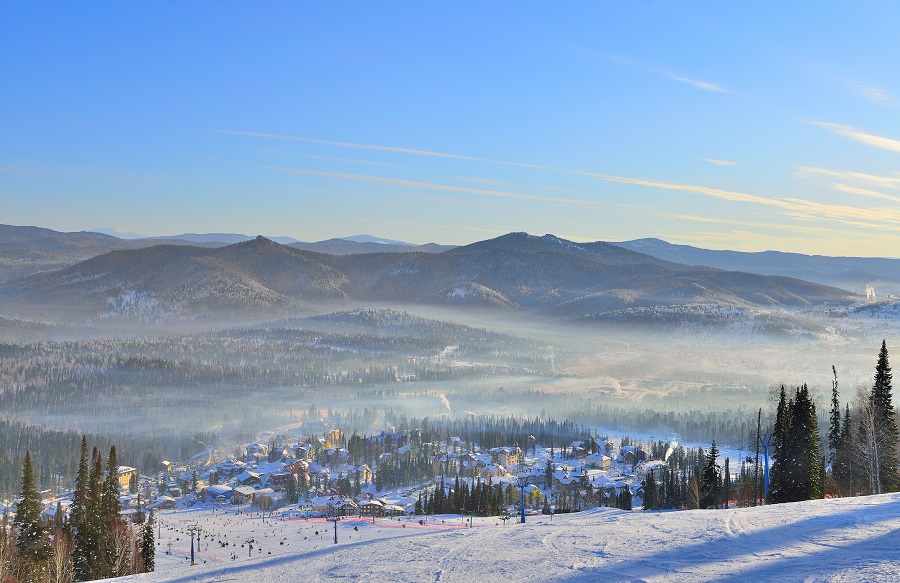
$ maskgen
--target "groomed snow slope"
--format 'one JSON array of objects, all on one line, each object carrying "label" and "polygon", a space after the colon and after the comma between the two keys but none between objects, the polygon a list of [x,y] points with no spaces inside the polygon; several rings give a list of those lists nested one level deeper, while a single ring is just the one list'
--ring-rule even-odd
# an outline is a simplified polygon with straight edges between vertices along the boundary
[{"label": "groomed snow slope", "polygon": [[[532,516],[527,524],[502,525],[493,520],[476,521],[475,528],[462,528],[460,518],[443,517],[446,523],[423,527],[413,520],[406,527],[384,518],[376,524],[355,519],[339,522],[339,545],[333,545],[332,524],[295,519],[263,525],[258,517],[251,520],[219,512],[214,518],[209,511],[163,514],[163,523],[172,527],[197,522],[221,537],[227,528],[231,539],[255,537],[266,550],[247,559],[248,548],[223,549],[216,543],[197,555],[208,562],[189,568],[183,556],[166,555],[167,531],[164,527],[157,572],[120,579],[125,581],[183,583],[198,581],[253,581],[263,583],[287,581],[443,582],[558,581],[574,582],[815,581],[900,581],[900,494],[818,501],[745,509],[668,512],[627,512],[603,509],[552,518]],[[176,551],[190,550],[184,537]]]}]

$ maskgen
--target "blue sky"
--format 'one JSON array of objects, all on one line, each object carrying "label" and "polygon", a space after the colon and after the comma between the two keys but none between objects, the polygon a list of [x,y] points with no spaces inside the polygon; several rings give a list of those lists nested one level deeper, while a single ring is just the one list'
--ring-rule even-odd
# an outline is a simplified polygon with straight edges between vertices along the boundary
[{"label": "blue sky", "polygon": [[0,223],[37,225],[65,231],[112,227],[149,235],[207,232],[284,235],[307,241],[363,233],[414,242],[466,243],[514,231],[554,234],[579,241],[653,237],[711,248],[853,255],[900,255],[900,45],[897,41],[900,3],[667,2],[451,3],[7,2],[0,5],[0,88]]}]

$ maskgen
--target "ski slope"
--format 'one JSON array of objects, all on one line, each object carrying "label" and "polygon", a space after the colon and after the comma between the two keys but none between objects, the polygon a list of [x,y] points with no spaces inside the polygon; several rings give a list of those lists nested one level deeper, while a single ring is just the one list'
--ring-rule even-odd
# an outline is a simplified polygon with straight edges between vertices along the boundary
[{"label": "ski slope", "polygon": [[[124,577],[122,581],[169,583],[243,581],[266,583],[289,581],[440,582],[483,582],[538,581],[595,582],[820,581],[852,582],[900,581],[900,493],[879,496],[813,501],[756,508],[669,512],[621,511],[607,508],[554,517],[530,516],[526,525],[478,518],[469,529],[458,516],[430,517],[424,526],[417,517],[403,520],[346,519],[338,523],[339,544],[333,544],[333,525],[322,520],[282,519],[262,521],[259,517],[205,510],[164,513],[155,573]],[[189,539],[178,531],[195,522],[210,534],[200,544],[195,567],[188,565]],[[248,547],[219,545],[224,536],[235,543],[251,538],[257,541],[250,559]],[[172,554],[165,554],[172,540]]]}]

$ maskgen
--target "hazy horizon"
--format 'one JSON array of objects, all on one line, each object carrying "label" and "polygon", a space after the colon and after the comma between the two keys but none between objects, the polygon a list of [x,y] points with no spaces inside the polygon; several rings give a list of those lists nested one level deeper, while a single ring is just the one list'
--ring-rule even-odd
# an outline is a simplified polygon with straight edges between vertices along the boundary
[{"label": "hazy horizon", "polygon": [[103,2],[89,6],[14,4],[5,7],[4,63],[0,80],[0,190],[6,223],[36,224],[62,231],[108,228],[166,236],[189,232],[275,233],[310,242],[357,232],[417,243],[464,244],[510,232],[551,233],[571,241],[621,241],[650,237],[712,249],[767,250],[868,257],[889,255],[900,246],[898,84],[893,73],[896,4],[878,3],[842,8],[808,4],[744,6],[700,3],[694,10],[664,3],[579,3],[553,10],[537,5],[355,5],[353,9],[313,4],[248,6],[201,2],[174,7]]}]

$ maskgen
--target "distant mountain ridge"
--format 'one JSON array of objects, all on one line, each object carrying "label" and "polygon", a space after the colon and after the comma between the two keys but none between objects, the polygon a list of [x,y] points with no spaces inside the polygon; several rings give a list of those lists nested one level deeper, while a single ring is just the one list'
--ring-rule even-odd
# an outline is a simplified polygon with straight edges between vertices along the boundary
[{"label": "distant mountain ridge", "polygon": [[699,265],[734,271],[742,271],[758,274],[788,276],[847,289],[857,293],[863,293],[867,284],[872,284],[877,290],[884,289],[885,293],[900,294],[900,259],[884,258],[834,257],[782,252],[778,251],[749,252],[709,250],[685,245],[679,245],[653,238],[648,238],[615,243],[615,245],[670,261],[691,265]]},{"label": "distant mountain ridge", "polygon": [[[148,239],[158,241],[188,241],[198,243],[203,243],[225,245],[235,244],[253,239],[253,237],[238,233],[185,233],[185,234],[170,236],[161,236],[145,237]],[[268,236],[267,238],[282,244],[288,244],[300,242],[292,237],[280,236]]]},{"label": "distant mountain ridge", "polygon": [[[132,233],[123,233],[114,229],[102,229],[78,232],[61,232],[39,227],[0,225],[0,282],[6,281],[40,272],[64,268],[113,250],[124,249],[134,249],[163,244],[221,247],[254,239],[247,235],[232,233],[209,233],[205,234],[187,233],[182,235],[161,237],[146,237]],[[333,239],[312,243],[302,242],[290,237],[275,237],[270,239],[283,244],[290,244],[302,249],[334,254],[417,251],[435,253],[447,250],[454,247],[434,244],[410,245],[365,235],[341,239]]]},{"label": "distant mountain ridge", "polygon": [[858,298],[839,289],[790,278],[686,266],[603,242],[576,243],[550,235],[540,237],[522,233],[510,234],[437,253],[418,252],[327,254],[280,244],[262,237],[222,247],[203,247],[195,245],[157,245],[149,248],[116,250],[60,270],[37,274],[0,285],[0,315],[21,309],[27,313],[78,312],[89,318],[123,318],[149,321],[220,316],[236,313],[285,314],[311,306],[365,302],[473,306],[507,310],[526,310],[558,317],[579,317],[629,308],[706,304],[746,309],[846,304]]}]

